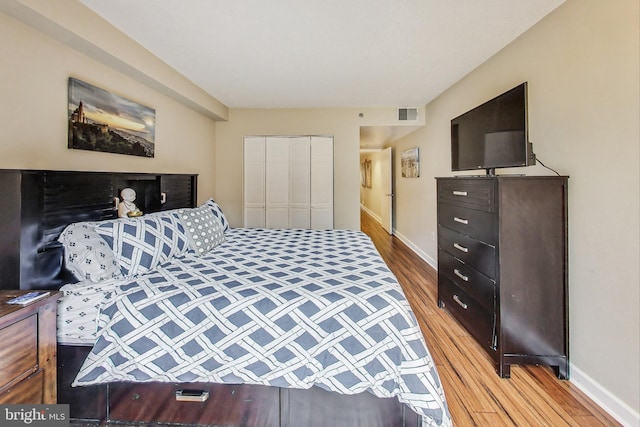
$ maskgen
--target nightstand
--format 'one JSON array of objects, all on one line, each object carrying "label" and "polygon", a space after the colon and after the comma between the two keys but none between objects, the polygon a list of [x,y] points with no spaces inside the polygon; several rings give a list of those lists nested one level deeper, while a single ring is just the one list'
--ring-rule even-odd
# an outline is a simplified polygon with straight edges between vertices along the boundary
[{"label": "nightstand", "polygon": [[0,291],[0,404],[55,404],[57,400],[56,375],[56,317],[57,299],[61,296],[61,292],[51,291],[50,295],[27,305],[12,305],[5,303],[10,299],[29,291]]}]

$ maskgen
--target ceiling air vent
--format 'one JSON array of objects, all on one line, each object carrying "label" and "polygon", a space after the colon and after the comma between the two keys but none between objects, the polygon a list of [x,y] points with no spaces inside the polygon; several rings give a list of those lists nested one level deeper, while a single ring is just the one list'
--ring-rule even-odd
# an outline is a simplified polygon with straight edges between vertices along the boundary
[{"label": "ceiling air vent", "polygon": [[418,119],[418,109],[416,108],[398,108],[398,120],[401,121],[417,121]]}]

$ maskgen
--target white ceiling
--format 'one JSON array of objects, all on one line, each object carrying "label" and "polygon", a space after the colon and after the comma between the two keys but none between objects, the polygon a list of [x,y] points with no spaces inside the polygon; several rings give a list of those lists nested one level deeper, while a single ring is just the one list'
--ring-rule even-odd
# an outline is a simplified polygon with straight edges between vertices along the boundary
[{"label": "white ceiling", "polygon": [[230,108],[289,108],[417,106],[426,104],[513,40],[561,4],[563,0],[223,0],[79,0]]}]

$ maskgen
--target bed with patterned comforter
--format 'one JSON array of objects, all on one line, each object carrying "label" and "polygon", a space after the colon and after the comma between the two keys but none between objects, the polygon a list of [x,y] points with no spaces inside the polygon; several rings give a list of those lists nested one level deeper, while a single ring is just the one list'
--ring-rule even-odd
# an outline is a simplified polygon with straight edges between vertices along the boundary
[{"label": "bed with patterned comforter", "polygon": [[111,286],[100,303],[95,344],[74,382],[75,386],[117,381],[134,381],[241,383],[297,388],[316,386],[343,394],[353,394],[367,391],[379,397],[396,397],[422,416],[425,425],[450,425],[451,421],[438,375],[418,325],[400,286],[367,236],[361,232],[342,230],[286,230],[229,228],[225,233],[225,241],[203,256],[188,252],[137,276],[109,282]]}]

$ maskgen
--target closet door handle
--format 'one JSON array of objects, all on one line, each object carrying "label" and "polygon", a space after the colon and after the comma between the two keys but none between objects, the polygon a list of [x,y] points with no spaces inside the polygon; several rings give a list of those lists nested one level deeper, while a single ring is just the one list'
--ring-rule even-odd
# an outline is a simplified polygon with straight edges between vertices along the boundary
[{"label": "closet door handle", "polygon": [[469,249],[457,243],[454,243],[453,246],[457,249],[463,252],[468,253]]},{"label": "closet door handle", "polygon": [[467,196],[468,194],[468,192],[466,191],[458,191],[454,190],[452,193],[457,196]]},{"label": "closet door handle", "polygon": [[453,220],[456,222],[460,223],[464,225],[468,225],[469,221],[469,220],[462,218],[458,217],[454,217]]},{"label": "closet door handle", "polygon": [[454,294],[453,297],[454,301],[459,304],[462,308],[466,310],[468,309],[468,305],[464,303],[460,300],[459,296]]},{"label": "closet door handle", "polygon": [[469,281],[469,277],[462,274],[458,269],[454,269],[453,273],[464,281],[467,282]]}]

